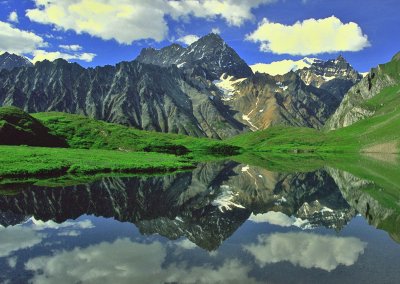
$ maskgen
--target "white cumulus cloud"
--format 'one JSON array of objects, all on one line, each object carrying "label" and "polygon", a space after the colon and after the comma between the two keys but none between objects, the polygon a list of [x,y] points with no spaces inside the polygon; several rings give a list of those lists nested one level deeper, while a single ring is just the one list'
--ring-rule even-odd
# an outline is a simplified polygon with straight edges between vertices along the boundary
[{"label": "white cumulus cloud", "polygon": [[56,28],[63,30],[73,30],[79,34],[86,33],[107,40],[113,39],[122,44],[129,44],[136,40],[143,39],[153,39],[157,41],[163,40],[166,36],[168,31],[164,15],[163,7],[165,6],[162,0],[149,1],[133,0],[119,0],[121,1],[104,0],[34,0],[36,8],[27,10],[26,14],[29,19],[36,22],[55,25]]},{"label": "white cumulus cloud", "polygon": [[293,25],[287,25],[271,22],[266,19],[263,20],[255,31],[246,36],[247,40],[260,43],[260,50],[277,54],[303,55],[302,56],[314,54],[343,52],[348,51],[359,51],[369,46],[368,36],[364,34],[360,26],[355,22],[344,23],[335,16],[322,19],[308,19],[301,22],[297,22]]},{"label": "white cumulus cloud", "polygon": [[9,23],[4,22],[0,21],[0,53],[4,52],[8,52],[12,53],[21,54],[31,53],[38,48],[47,46],[43,38],[37,35],[32,32],[27,31],[16,28]]},{"label": "white cumulus cloud", "polygon": [[68,51],[79,51],[83,49],[82,46],[75,44],[73,45],[59,45],[60,48]]},{"label": "white cumulus cloud", "polygon": [[294,71],[308,67],[309,67],[318,59],[314,58],[305,58],[297,61],[291,60],[287,60],[277,61],[269,63],[258,63],[250,66],[253,72],[265,73],[269,74],[273,76],[278,75],[283,75],[291,71]]},{"label": "white cumulus cloud", "polygon": [[215,34],[221,34],[221,30],[218,28],[212,28],[211,32]]},{"label": "white cumulus cloud", "polygon": [[244,1],[240,0],[200,0],[182,1],[173,0],[169,1],[166,1],[171,8],[169,12],[173,18],[178,19],[181,17],[193,16],[199,18],[212,19],[216,17],[220,17],[226,21],[230,26],[241,26],[245,21],[254,20],[254,16],[252,12],[252,9],[256,8],[263,4],[267,4],[275,2],[275,0],[248,0]]},{"label": "white cumulus cloud", "polygon": [[10,13],[8,19],[10,22],[18,23],[19,22],[18,15],[16,11],[14,11]]},{"label": "white cumulus cloud", "polygon": [[187,19],[191,17],[202,18],[209,20],[220,18],[224,19],[229,25],[238,26],[242,25],[245,21],[254,20],[253,9],[263,4],[274,2],[276,0],[249,0],[245,1],[233,0],[155,0],[149,1],[133,0],[35,0],[35,8],[26,10],[26,16],[32,21],[40,23],[53,25],[60,30],[73,30],[79,34],[87,33],[105,40],[113,39],[122,44],[130,44],[134,41],[144,39],[152,39],[158,41],[164,40],[168,35],[169,28],[165,17],[169,16],[176,20]]},{"label": "white cumulus cloud", "polygon": [[366,243],[354,237],[341,237],[320,235],[300,232],[301,233],[277,233],[269,235],[260,235],[257,243],[244,246],[247,251],[255,257],[257,263],[262,267],[266,265],[286,261],[288,261],[294,265],[298,265],[304,268],[317,268],[328,271],[332,271],[340,265],[351,266],[357,261],[359,256],[364,253]]},{"label": "white cumulus cloud", "polygon": [[96,54],[92,53],[76,53],[72,54],[70,53],[65,53],[58,51],[57,51],[56,51],[35,50],[34,52],[33,50],[33,57],[32,62],[35,63],[37,62],[46,60],[53,61],[60,58],[68,61],[71,60],[78,60],[88,62],[92,62]]},{"label": "white cumulus cloud", "polygon": [[181,37],[177,39],[177,41],[187,45],[190,45],[200,39],[199,38],[199,37],[195,35],[188,35]]}]

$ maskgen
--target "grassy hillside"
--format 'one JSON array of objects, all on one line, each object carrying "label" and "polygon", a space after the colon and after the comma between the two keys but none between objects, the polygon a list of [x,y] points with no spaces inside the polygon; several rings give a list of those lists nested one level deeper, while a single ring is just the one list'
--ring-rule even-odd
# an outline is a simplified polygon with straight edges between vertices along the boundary
[{"label": "grassy hillside", "polygon": [[213,159],[217,156],[236,154],[240,149],[213,139],[202,139],[181,135],[167,134],[137,130],[129,127],[99,121],[82,116],[62,113],[39,113],[32,116],[17,108],[11,107],[0,108],[0,144],[7,145],[20,145],[18,146],[0,146],[0,183],[9,178],[47,177],[65,175],[74,175],[73,180],[82,175],[106,173],[159,173],[191,168],[200,160]]},{"label": "grassy hillside", "polygon": [[37,146],[60,147],[67,147],[65,140],[49,133],[49,130],[39,121],[16,107],[2,107],[0,110],[0,145],[22,145]]},{"label": "grassy hillside", "polygon": [[206,138],[197,138],[188,136],[139,130],[121,125],[108,123],[101,121],[87,118],[83,116],[61,113],[49,112],[51,113],[41,113],[32,115],[50,129],[52,134],[65,138],[71,148],[86,149],[101,149],[125,151],[136,151],[159,152],[182,155],[190,152],[194,152],[196,156],[199,152],[203,155],[212,154],[217,154],[224,149],[232,149],[218,140],[214,140]]}]

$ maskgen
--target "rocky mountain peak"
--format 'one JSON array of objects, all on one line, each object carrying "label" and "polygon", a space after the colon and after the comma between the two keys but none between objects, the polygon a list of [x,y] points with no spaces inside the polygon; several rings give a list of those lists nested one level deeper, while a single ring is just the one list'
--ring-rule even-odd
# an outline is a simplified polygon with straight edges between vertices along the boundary
[{"label": "rocky mountain peak", "polygon": [[185,48],[177,44],[174,44],[158,50],[153,50],[146,49],[142,51],[136,60],[143,63],[158,65],[164,67],[175,65],[194,76],[202,76],[212,81],[217,80],[224,74],[240,78],[250,77],[253,73],[249,66],[240,57],[219,35],[211,33],[201,38],[189,46]]},{"label": "rocky mountain peak", "polygon": [[21,56],[7,52],[6,52],[0,55],[0,70],[4,69],[9,70],[20,67],[28,67],[34,65],[25,57]]},{"label": "rocky mountain peak", "polygon": [[219,46],[226,44],[225,42],[220,35],[213,33],[211,33],[201,38],[197,41],[192,44],[193,45],[199,45],[212,47]]},{"label": "rocky mountain peak", "polygon": [[343,56],[341,53],[336,59],[337,62],[343,62],[347,63],[347,61]]},{"label": "rocky mountain peak", "polygon": [[317,60],[308,67],[297,71],[302,80],[308,85],[321,89],[328,92],[333,96],[341,100],[350,88],[362,79],[362,75],[357,72],[347,61],[341,54],[336,59],[332,59],[327,61]]}]

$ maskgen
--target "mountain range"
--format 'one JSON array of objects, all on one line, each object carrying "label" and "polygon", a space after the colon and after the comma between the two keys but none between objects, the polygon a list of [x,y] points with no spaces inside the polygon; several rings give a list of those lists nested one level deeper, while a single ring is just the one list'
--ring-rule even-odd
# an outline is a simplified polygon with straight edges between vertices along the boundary
[{"label": "mountain range", "polygon": [[[347,98],[354,88],[360,84],[367,84],[378,71],[374,71],[364,78],[341,56],[327,61],[309,59],[284,75],[271,75],[253,70],[218,34],[208,34],[187,47],[174,44],[161,49],[145,48],[134,61],[118,63],[114,66],[107,66],[85,69],[77,64],[58,59],[53,62],[45,61],[33,65],[24,58],[4,53],[0,58],[0,106],[16,106],[30,113],[56,111],[83,115],[100,120],[131,126],[138,129],[185,134],[197,137],[208,137],[222,139],[236,135],[243,132],[261,130],[277,125],[308,127],[319,129],[323,128],[331,116],[340,108],[348,110],[344,105],[343,98]],[[332,118],[329,123],[331,129],[337,125]],[[391,84],[389,82],[375,84],[385,86]],[[382,88],[376,87],[376,92]]]}]

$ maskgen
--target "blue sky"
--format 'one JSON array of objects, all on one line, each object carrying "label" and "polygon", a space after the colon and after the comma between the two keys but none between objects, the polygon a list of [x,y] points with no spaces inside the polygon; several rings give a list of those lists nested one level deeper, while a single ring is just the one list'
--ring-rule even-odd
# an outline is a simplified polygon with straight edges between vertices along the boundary
[{"label": "blue sky", "polygon": [[341,53],[359,71],[364,72],[380,63],[388,62],[394,54],[400,51],[400,18],[397,13],[400,9],[400,0],[249,0],[245,1],[231,0],[80,0],[0,0],[0,50],[23,54],[30,58],[37,59],[62,57],[86,67],[116,63],[125,60],[132,60],[137,56],[142,48],[150,46],[160,48],[183,39],[190,39],[210,33],[212,30],[219,33],[240,55],[248,64],[265,63],[287,59],[300,59],[306,56],[324,59],[336,58]]}]

